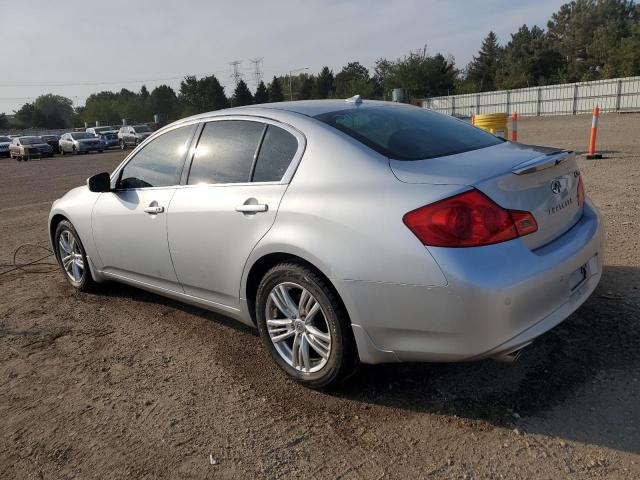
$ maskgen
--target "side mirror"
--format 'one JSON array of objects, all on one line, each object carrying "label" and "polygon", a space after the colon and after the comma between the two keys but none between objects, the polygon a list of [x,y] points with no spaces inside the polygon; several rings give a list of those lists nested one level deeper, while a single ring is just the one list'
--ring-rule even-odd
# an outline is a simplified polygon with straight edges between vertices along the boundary
[{"label": "side mirror", "polygon": [[87,183],[88,187],[91,192],[107,192],[111,191],[111,185],[110,174],[106,172],[103,172],[88,178]]}]

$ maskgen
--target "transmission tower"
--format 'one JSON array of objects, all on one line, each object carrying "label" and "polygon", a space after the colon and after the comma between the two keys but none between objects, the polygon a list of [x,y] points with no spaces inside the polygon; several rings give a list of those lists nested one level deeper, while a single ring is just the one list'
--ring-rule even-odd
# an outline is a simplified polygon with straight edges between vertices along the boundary
[{"label": "transmission tower", "polygon": [[253,74],[255,82],[255,88],[259,85],[262,80],[263,74],[262,69],[261,69],[263,61],[263,57],[258,57],[250,59],[250,62],[253,63],[254,67],[254,72]]},{"label": "transmission tower", "polygon": [[231,78],[235,81],[236,87],[237,85],[242,78],[242,74],[239,71],[239,66],[242,62],[238,60],[236,60],[229,63],[229,64],[233,69],[233,73],[231,74]]}]

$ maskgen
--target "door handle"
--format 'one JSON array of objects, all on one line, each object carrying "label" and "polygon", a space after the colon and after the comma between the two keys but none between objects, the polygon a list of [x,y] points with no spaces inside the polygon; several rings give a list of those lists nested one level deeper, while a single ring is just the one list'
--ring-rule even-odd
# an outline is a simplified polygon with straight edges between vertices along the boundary
[{"label": "door handle", "polygon": [[238,212],[247,213],[251,213],[264,212],[268,211],[268,204],[244,204],[236,207],[235,210]]},{"label": "door handle", "polygon": [[162,206],[150,206],[145,208],[144,207],[144,212],[150,214],[156,214],[163,213],[164,211],[164,207]]}]

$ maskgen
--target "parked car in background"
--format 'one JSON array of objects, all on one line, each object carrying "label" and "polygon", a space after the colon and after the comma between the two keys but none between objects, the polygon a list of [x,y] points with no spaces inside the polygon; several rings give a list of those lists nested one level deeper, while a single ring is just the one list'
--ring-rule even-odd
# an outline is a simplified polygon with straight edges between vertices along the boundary
[{"label": "parked car in background", "polygon": [[26,161],[32,158],[47,157],[52,157],[54,153],[52,147],[48,144],[39,136],[22,136],[13,138],[9,148],[11,158],[14,158],[18,161]]},{"label": "parked car in background", "polygon": [[83,153],[88,153],[92,151],[103,153],[105,147],[102,141],[96,138],[93,134],[85,132],[70,132],[62,135],[59,142],[60,148],[60,153],[63,155],[70,153],[78,154]]},{"label": "parked car in background", "polygon": [[75,289],[84,290],[103,280],[121,281],[228,315],[257,328],[270,356],[289,376],[311,387],[322,387],[347,376],[356,363],[465,361],[489,358],[512,362],[521,349],[568,317],[592,294],[602,275],[605,237],[599,212],[586,196],[575,154],[567,150],[508,142],[463,121],[422,108],[386,102],[355,99],[287,102],[223,110],[184,119],[159,130],[110,174],[100,173],[54,202],[48,221],[51,243],[64,276]]},{"label": "parked car in background", "polygon": [[45,134],[47,135],[42,135],[40,136],[47,144],[51,146],[55,154],[56,153],[60,153],[59,144],[59,138],[61,138],[57,135],[53,135]]},{"label": "parked car in background", "polygon": [[91,127],[86,129],[86,132],[94,135],[98,138],[103,141],[106,150],[110,147],[118,146],[118,131],[111,126],[101,126],[99,127]]},{"label": "parked car in background", "polygon": [[125,149],[129,146],[136,146],[153,133],[153,130],[147,125],[136,125],[132,126],[125,126],[121,127],[118,133],[119,144],[121,149]]},{"label": "parked car in background", "polygon": [[5,157],[9,157],[9,147],[12,139],[7,136],[4,136],[0,135],[0,156]]}]

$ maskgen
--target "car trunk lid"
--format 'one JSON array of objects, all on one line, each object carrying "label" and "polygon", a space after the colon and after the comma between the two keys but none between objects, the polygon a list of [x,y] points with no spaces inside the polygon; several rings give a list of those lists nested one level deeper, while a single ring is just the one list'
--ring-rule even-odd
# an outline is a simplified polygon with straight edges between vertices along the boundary
[{"label": "car trunk lid", "polygon": [[582,205],[578,204],[577,193],[580,173],[573,152],[555,148],[543,147],[506,142],[501,144],[460,154],[430,159],[413,161],[390,160],[390,166],[395,176],[401,181],[408,183],[443,184],[467,185],[476,188],[504,208],[531,212],[536,220],[539,230],[521,239],[529,248],[534,249],[549,243],[570,229],[582,216]]}]

